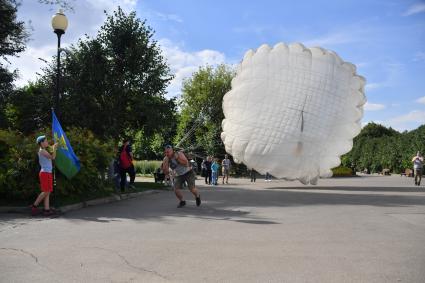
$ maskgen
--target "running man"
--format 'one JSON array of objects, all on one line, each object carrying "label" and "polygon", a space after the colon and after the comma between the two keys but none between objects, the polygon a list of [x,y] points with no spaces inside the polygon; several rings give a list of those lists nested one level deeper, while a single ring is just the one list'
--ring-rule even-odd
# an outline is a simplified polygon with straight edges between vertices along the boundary
[{"label": "running man", "polygon": [[175,152],[171,145],[167,145],[165,148],[165,156],[163,162],[163,171],[165,175],[170,175],[170,169],[174,171],[174,191],[176,196],[180,202],[178,208],[184,207],[186,204],[181,190],[184,182],[187,182],[189,189],[196,199],[196,205],[199,206],[201,205],[201,201],[200,194],[195,186],[195,174],[191,167],[190,163],[182,151]]},{"label": "running man", "polygon": [[424,160],[419,151],[418,151],[416,156],[413,157],[412,161],[414,165],[414,169],[415,185],[419,186],[421,181],[422,175],[423,166],[423,162]]},{"label": "running man", "polygon": [[230,159],[229,159],[227,154],[226,153],[225,158],[222,162],[222,169],[223,177],[222,181],[223,185],[226,177],[226,184],[228,184],[228,180],[230,172],[231,163]]}]

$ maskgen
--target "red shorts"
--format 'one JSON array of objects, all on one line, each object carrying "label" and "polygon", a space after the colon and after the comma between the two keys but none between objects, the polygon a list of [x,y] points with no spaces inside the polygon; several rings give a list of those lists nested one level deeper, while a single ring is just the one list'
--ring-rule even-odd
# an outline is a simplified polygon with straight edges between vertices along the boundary
[{"label": "red shorts", "polygon": [[52,192],[53,190],[53,174],[51,173],[45,172],[41,172],[40,171],[39,176],[41,191],[44,192]]}]

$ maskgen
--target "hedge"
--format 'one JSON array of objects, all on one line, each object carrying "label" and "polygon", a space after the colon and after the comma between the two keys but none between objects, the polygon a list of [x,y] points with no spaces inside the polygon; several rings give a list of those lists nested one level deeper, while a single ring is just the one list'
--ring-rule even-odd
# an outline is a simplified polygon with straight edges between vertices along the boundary
[{"label": "hedge", "polygon": [[[55,197],[60,200],[72,198],[78,200],[86,200],[97,196],[104,195],[111,189],[106,174],[110,161],[113,157],[113,147],[112,143],[98,140],[89,130],[79,128],[71,128],[66,130],[67,135],[76,154],[80,158],[81,170],[75,177],[69,180],[56,170],[57,188],[55,192]],[[46,134],[51,142],[50,131],[46,129],[35,134],[26,136],[16,131],[6,130],[0,130],[0,198],[5,202],[25,201],[29,203],[40,191],[39,186],[38,175],[39,169],[37,152],[38,146],[35,141],[35,136],[41,134]]]},{"label": "hedge", "polygon": [[335,177],[347,177],[355,175],[353,172],[354,171],[350,168],[342,166],[340,166],[332,169],[333,175]]}]

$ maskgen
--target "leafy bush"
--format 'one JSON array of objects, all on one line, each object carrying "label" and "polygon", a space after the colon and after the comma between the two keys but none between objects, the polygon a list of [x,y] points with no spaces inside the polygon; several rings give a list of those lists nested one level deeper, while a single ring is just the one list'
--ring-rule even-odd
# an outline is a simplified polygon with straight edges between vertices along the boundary
[{"label": "leafy bush", "polygon": [[162,162],[161,161],[149,160],[143,160],[141,161],[136,161],[134,162],[135,170],[137,174],[142,174],[144,175],[149,174],[153,174],[156,170],[159,166],[160,167]]},{"label": "leafy bush", "polygon": [[39,167],[37,157],[37,146],[34,136],[26,136],[14,131],[0,130],[0,199],[6,200],[9,199],[27,199],[33,197],[39,191],[38,186],[38,175]]},{"label": "leafy bush", "polygon": [[[57,188],[54,195],[58,200],[69,198],[80,200],[84,200],[106,194],[109,190],[109,185],[106,176],[108,166],[113,154],[112,145],[107,142],[102,142],[93,135],[89,130],[78,128],[72,128],[66,130],[67,135],[77,156],[79,157],[81,164],[81,170],[75,177],[69,180],[56,170]],[[33,201],[33,199],[40,191],[39,186],[38,175],[39,169],[37,152],[39,147],[35,142],[35,135],[29,135],[25,136],[19,132],[7,130],[0,130],[0,199],[7,201],[5,202],[24,201]],[[51,131],[47,129],[39,133],[47,133]]]},{"label": "leafy bush", "polygon": [[346,177],[355,175],[351,168],[340,166],[332,169],[333,175],[335,177]]},{"label": "leafy bush", "polygon": [[80,161],[81,169],[79,173],[70,180],[60,174],[57,174],[58,194],[66,196],[77,196],[83,200],[104,195],[110,185],[107,177],[108,167],[114,155],[113,144],[109,142],[103,142],[96,138],[92,132],[88,130],[80,128],[69,128],[66,132],[73,148]]}]

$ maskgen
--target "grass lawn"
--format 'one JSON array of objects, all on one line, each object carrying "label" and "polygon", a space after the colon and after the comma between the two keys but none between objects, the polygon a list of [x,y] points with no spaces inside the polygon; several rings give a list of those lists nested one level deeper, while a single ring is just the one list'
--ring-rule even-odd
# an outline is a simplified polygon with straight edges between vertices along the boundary
[{"label": "grass lawn", "polygon": [[135,184],[134,184],[136,188],[134,191],[141,192],[139,191],[154,190],[166,190],[170,187],[168,187],[161,183],[147,182],[135,182]]}]

